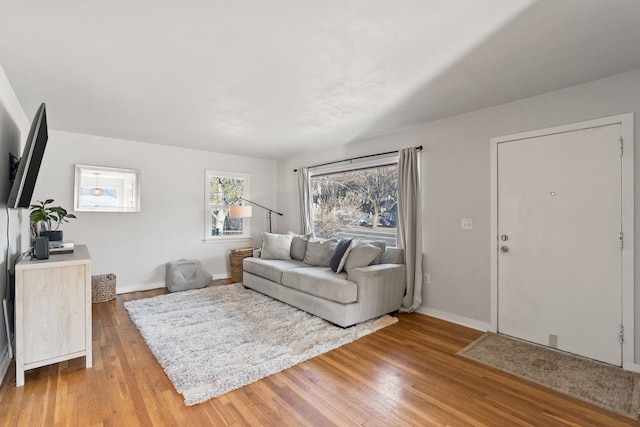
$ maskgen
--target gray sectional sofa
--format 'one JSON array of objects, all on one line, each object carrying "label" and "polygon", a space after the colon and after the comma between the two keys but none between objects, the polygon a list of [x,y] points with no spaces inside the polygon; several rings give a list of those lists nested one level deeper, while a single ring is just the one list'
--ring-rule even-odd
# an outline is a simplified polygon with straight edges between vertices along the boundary
[{"label": "gray sectional sofa", "polygon": [[399,310],[405,291],[405,274],[404,255],[401,249],[385,247],[384,243],[359,240],[341,243],[342,247],[348,246],[344,254],[335,252],[339,242],[335,239],[316,239],[291,233],[287,235],[264,234],[263,239],[262,254],[260,258],[244,258],[243,263],[243,285],[343,327],[347,327],[366,320]]}]

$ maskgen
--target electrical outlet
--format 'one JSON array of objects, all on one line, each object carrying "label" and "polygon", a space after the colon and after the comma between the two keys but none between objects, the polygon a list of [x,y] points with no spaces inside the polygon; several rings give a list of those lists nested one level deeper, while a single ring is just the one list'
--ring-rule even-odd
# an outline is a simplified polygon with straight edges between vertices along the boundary
[{"label": "electrical outlet", "polygon": [[426,284],[430,284],[430,274],[428,273],[427,272],[424,276]]},{"label": "electrical outlet", "polygon": [[472,230],[473,228],[473,219],[471,218],[462,218],[461,221],[461,229],[464,230]]}]

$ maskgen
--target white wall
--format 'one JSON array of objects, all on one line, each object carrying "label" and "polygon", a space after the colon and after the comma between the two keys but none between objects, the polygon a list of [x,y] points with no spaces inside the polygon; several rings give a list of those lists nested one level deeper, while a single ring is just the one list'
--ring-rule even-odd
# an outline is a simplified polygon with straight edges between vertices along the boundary
[{"label": "white wall", "polygon": [[[92,256],[92,275],[115,273],[118,293],[164,286],[165,265],[168,261],[184,258],[201,259],[204,268],[216,277],[228,277],[228,251],[233,248],[252,245],[251,241],[228,241],[224,243],[204,243],[204,175],[206,169],[246,173],[251,175],[251,200],[269,206],[276,206],[276,162],[272,161],[114,139],[56,131],[51,131],[33,200],[55,199],[55,203],[73,211],[74,164],[80,164],[137,169],[141,171],[141,213],[129,213],[73,212],[78,217],[63,226],[64,240],[87,245]],[[261,232],[267,229],[266,216],[261,216],[258,208],[252,221],[252,235],[258,244]]]},{"label": "white wall", "polygon": [[[23,234],[28,231],[28,217],[23,215],[23,210],[6,210],[7,201],[10,190],[9,173],[9,153],[13,153],[16,157],[20,157],[24,146],[24,141],[22,136],[28,133],[29,122],[18,101],[8,81],[3,69],[0,66],[0,208],[7,213],[0,215],[0,234],[7,237],[0,239],[0,248],[2,255],[0,263],[3,272],[0,276],[0,303],[6,294],[8,281],[6,272],[15,259],[15,255],[25,250],[27,244],[22,238]],[[9,365],[7,338],[4,316],[0,314],[0,384]]]},{"label": "white wall", "polygon": [[[290,197],[298,192],[294,168],[361,155],[387,151],[414,145],[423,145],[422,164],[424,215],[424,244],[426,260],[425,272],[430,274],[431,283],[423,286],[423,305],[419,311],[480,328],[490,324],[490,160],[489,141],[491,137],[500,136],[630,112],[635,112],[635,141],[639,140],[640,124],[640,70],[631,72],[503,105],[396,131],[326,150],[301,154],[278,163],[278,204],[281,209],[294,213],[281,221],[279,231],[299,230],[298,197]],[[636,251],[636,312],[640,307],[640,290],[637,279],[640,275],[640,251]],[[640,316],[636,316],[635,339],[636,355],[640,355]],[[460,230],[460,219],[468,217],[474,219],[474,229],[470,231]],[[640,195],[640,174],[636,173],[635,193]],[[640,208],[636,197],[636,221],[640,224]],[[640,239],[640,233],[636,233],[636,248]]]}]

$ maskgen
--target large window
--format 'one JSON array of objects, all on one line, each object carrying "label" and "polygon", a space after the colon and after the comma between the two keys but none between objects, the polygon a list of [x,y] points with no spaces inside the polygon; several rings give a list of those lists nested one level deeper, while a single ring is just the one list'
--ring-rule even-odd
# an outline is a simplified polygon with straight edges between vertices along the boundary
[{"label": "large window", "polygon": [[380,165],[336,172],[311,174],[310,179],[313,230],[317,237],[351,237],[386,241],[388,246],[396,246],[397,204],[397,161]]},{"label": "large window", "polygon": [[240,204],[240,196],[249,198],[249,175],[225,172],[213,171],[207,170],[205,176],[205,195],[206,201],[205,212],[205,239],[213,240],[226,238],[241,237],[246,237],[250,235],[249,224],[249,218],[233,218],[229,216],[230,205]]}]

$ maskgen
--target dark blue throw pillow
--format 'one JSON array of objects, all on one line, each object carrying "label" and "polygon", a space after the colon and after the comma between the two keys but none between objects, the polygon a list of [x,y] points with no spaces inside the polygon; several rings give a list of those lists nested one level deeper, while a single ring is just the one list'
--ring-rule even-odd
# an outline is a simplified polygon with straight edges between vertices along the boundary
[{"label": "dark blue throw pillow", "polygon": [[343,269],[341,268],[344,264],[344,262],[341,262],[345,256],[350,247],[351,243],[353,239],[348,239],[342,238],[338,243],[330,260],[330,267],[333,272],[339,272]]}]

